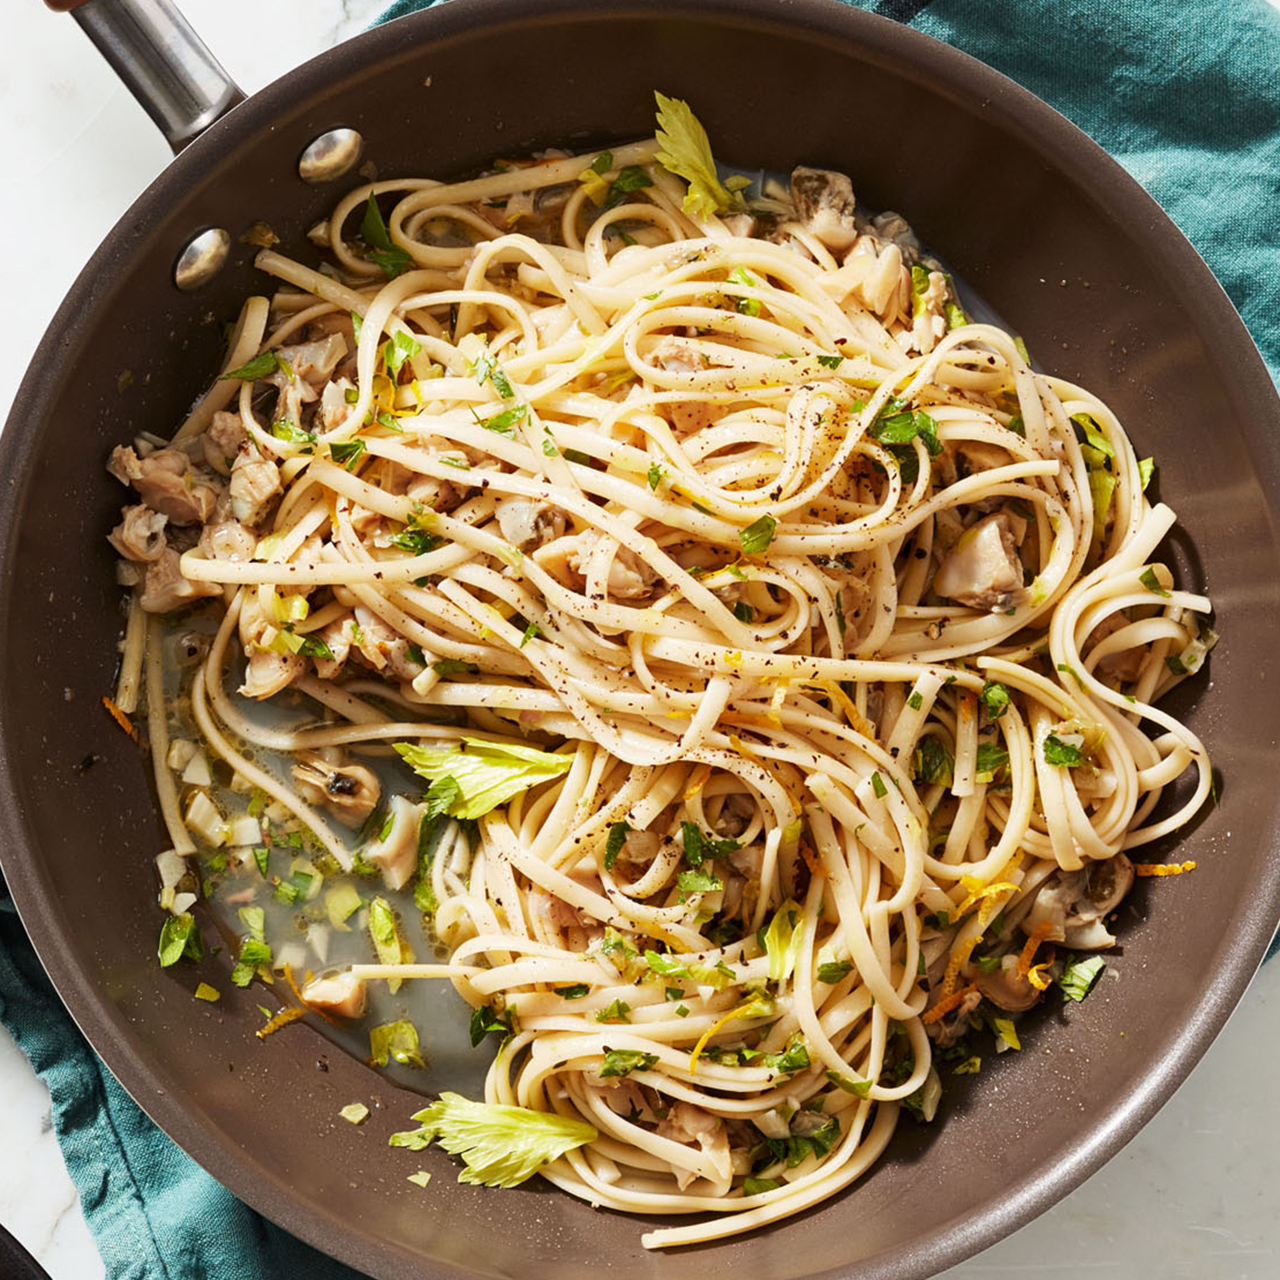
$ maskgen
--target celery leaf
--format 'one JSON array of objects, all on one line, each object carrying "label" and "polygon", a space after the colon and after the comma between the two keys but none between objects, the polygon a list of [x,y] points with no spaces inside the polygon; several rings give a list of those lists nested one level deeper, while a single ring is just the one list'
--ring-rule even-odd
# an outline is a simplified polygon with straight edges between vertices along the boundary
[{"label": "celery leaf", "polygon": [[450,1153],[461,1156],[467,1168],[459,1175],[459,1182],[488,1186],[513,1187],[525,1181],[546,1164],[598,1137],[596,1129],[583,1121],[515,1106],[478,1103],[446,1091],[438,1101],[412,1117],[422,1123],[421,1129],[393,1135],[389,1144],[419,1151],[434,1139]]},{"label": "celery leaf", "polygon": [[768,959],[768,977],[774,981],[780,981],[791,976],[798,960],[804,937],[803,918],[803,908],[795,900],[789,900],[779,907],[765,933],[764,944]]},{"label": "celery leaf", "polygon": [[657,161],[670,172],[688,182],[689,188],[683,203],[685,212],[702,219],[743,206],[741,198],[730,192],[719,180],[709,140],[705,130],[686,102],[654,92],[658,107],[656,139],[661,147],[656,156]]},{"label": "celery leaf", "polygon": [[419,775],[434,782],[451,776],[460,791],[447,810],[449,816],[464,819],[479,818],[523,791],[559,776],[571,768],[574,756],[551,753],[520,745],[465,738],[462,746],[446,750],[396,743],[394,748]]}]

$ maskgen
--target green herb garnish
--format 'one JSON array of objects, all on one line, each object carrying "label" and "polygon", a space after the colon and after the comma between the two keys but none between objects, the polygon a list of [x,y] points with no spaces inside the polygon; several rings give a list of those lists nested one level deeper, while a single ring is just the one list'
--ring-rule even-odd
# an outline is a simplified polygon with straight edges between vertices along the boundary
[{"label": "green herb garnish", "polygon": [[1047,764],[1063,767],[1076,767],[1082,762],[1083,756],[1079,747],[1064,742],[1051,732],[1045,738],[1043,744],[1043,756]]},{"label": "green herb garnish", "polygon": [[622,1077],[637,1069],[648,1069],[658,1062],[658,1055],[636,1050],[606,1050],[598,1073],[601,1078]]},{"label": "green herb garnish", "polygon": [[194,917],[188,911],[166,919],[162,927],[157,952],[161,967],[170,967],[183,957],[197,962],[204,954],[203,937],[195,925]]},{"label": "green herb garnish", "polygon": [[626,838],[631,829],[625,821],[615,823],[610,826],[606,843],[604,865],[605,869],[611,871],[625,844]]},{"label": "green herb garnish", "polygon": [[395,277],[413,265],[413,259],[407,251],[394,243],[373,192],[370,191],[361,225],[361,235],[371,249],[370,258],[388,277]]},{"label": "green herb garnish", "polygon": [[420,1053],[418,1033],[413,1023],[407,1020],[400,1020],[370,1028],[370,1063],[384,1068],[390,1059],[402,1065],[424,1067],[425,1063]]},{"label": "green herb garnish", "polygon": [[571,768],[574,757],[570,754],[554,754],[521,745],[486,741],[467,737],[463,741],[463,746],[449,750],[435,749],[404,743],[393,744],[396,750],[416,772],[434,782],[448,776],[460,790],[448,811],[450,816],[467,819],[479,818],[519,793],[563,774]]},{"label": "green herb garnish", "polygon": [[994,721],[1004,714],[1010,704],[1010,695],[1008,689],[1000,683],[988,681],[983,686],[980,697],[990,719]]},{"label": "green herb garnish", "polygon": [[389,1145],[422,1151],[434,1139],[451,1154],[460,1155],[466,1166],[458,1181],[487,1186],[513,1187],[522,1183],[551,1161],[597,1138],[597,1130],[582,1121],[520,1107],[472,1102],[453,1092],[444,1092],[438,1101],[412,1117],[423,1123],[420,1129],[393,1135]]},{"label": "green herb garnish", "polygon": [[772,541],[777,523],[774,517],[765,514],[739,532],[738,539],[743,552],[747,554],[759,554],[766,550]]},{"label": "green herb garnish", "polygon": [[602,1023],[630,1023],[631,1006],[626,1002],[620,999],[616,999],[609,1006],[595,1014],[595,1021]]},{"label": "green herb garnish", "polygon": [[723,883],[711,872],[699,869],[683,871],[677,876],[677,883],[680,893],[680,901],[684,901],[690,893],[714,892],[724,888]]},{"label": "green herb garnish", "polygon": [[435,673],[443,678],[467,675],[478,674],[480,669],[477,664],[457,659],[442,659],[432,664],[432,669]]},{"label": "green herb garnish", "polygon": [[1082,1001],[1089,993],[1106,967],[1105,962],[1100,956],[1094,955],[1086,958],[1070,962],[1064,969],[1057,981],[1066,998],[1076,1002]]},{"label": "green herb garnish", "polygon": [[1140,576],[1139,581],[1150,591],[1159,596],[1166,598],[1171,597],[1171,592],[1163,588],[1153,568],[1148,566]]},{"label": "green herb garnish", "polygon": [[279,370],[291,375],[292,371],[289,365],[273,351],[265,351],[256,356],[245,364],[236,369],[220,375],[220,380],[237,380],[250,382],[265,379]]}]

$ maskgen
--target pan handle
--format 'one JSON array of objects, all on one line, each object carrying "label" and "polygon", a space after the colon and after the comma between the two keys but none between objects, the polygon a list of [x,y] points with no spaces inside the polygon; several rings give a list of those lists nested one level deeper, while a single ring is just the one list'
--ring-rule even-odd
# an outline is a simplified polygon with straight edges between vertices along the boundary
[{"label": "pan handle", "polygon": [[176,155],[214,121],[244,100],[245,96],[170,0],[45,0],[51,9],[72,12],[77,22],[164,135]]}]

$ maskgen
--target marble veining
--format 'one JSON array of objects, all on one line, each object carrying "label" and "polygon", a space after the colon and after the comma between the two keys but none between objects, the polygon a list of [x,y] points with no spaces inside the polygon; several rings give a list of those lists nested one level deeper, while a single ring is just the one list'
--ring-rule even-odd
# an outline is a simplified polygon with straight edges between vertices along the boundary
[{"label": "marble veining", "polygon": [[[1280,1217],[1273,1206],[1280,1181],[1280,1111],[1266,1086],[1270,1067],[1280,1056],[1280,967],[1280,961],[1264,971],[1214,1047],[1162,1113],[1109,1165],[1037,1221],[978,1257],[945,1273],[948,1280],[998,1280],[1003,1277],[1163,1277],[1167,1280],[1268,1280],[1280,1273]],[[26,0],[4,20],[10,48],[19,51],[0,76],[0,205],[7,241],[23,248],[0,259],[0,419],[56,304],[102,236],[169,158],[164,142],[69,20]],[[52,1129],[48,1094],[8,1035],[0,1029],[0,1220],[58,1280],[98,1280],[105,1272],[81,1214]],[[243,88],[251,92],[314,54],[366,26],[383,6],[374,0],[182,0],[183,9]]]},{"label": "marble veining", "polygon": [[57,1280],[99,1280],[105,1271],[78,1205],[77,1195],[66,1171],[53,1128],[49,1094],[7,1032],[0,1028],[0,1187],[0,1221]]}]

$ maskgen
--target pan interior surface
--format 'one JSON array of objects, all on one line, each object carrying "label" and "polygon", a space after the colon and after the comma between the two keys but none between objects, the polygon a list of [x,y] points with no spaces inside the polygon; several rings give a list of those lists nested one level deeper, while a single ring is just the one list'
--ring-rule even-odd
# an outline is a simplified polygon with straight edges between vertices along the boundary
[{"label": "pan interior surface", "polygon": [[[908,1280],[964,1258],[1047,1207],[1117,1150],[1173,1091],[1221,1026],[1264,951],[1278,914],[1274,641],[1280,562],[1274,519],[1280,417],[1271,384],[1239,320],[1199,259],[1150,199],[1080,133],[994,72],[905,28],[821,0],[609,5],[462,0],[371,32],[270,87],[194,143],[125,217],[71,292],[19,393],[0,466],[0,605],[8,624],[0,671],[0,861],[33,940],[74,1016],[126,1088],[175,1139],[239,1196],[320,1248],[377,1276],[716,1279],[746,1272],[780,1280],[852,1274]],[[1222,637],[1209,674],[1175,707],[1207,742],[1225,782],[1219,803],[1178,846],[1201,874],[1144,888],[1124,905],[1118,927],[1124,949],[1088,1002],[1031,1021],[1025,1047],[949,1090],[939,1123],[926,1129],[905,1118],[887,1156],[860,1184],[817,1211],[748,1238],[656,1257],[640,1249],[641,1220],[592,1210],[538,1182],[507,1193],[460,1185],[439,1151],[410,1157],[385,1145],[423,1103],[301,1026],[259,1043],[258,995],[227,984],[228,955],[164,972],[156,965],[153,857],[167,842],[151,801],[147,761],[96,707],[112,683],[122,617],[107,534],[122,496],[102,467],[111,447],[144,430],[169,433],[219,364],[224,322],[256,288],[252,248],[237,242],[228,268],[202,293],[181,296],[170,284],[174,259],[196,229],[270,223],[285,250],[314,261],[304,233],[349,187],[308,187],[297,178],[297,158],[312,139],[335,126],[358,129],[379,175],[451,176],[544,146],[589,146],[651,133],[653,89],[689,100],[727,163],[785,171],[800,162],[848,171],[865,206],[903,211],[919,235],[1019,331],[1044,366],[1091,389],[1114,407],[1141,452],[1157,458],[1160,494],[1181,516],[1174,554],[1187,585],[1211,592]],[[337,1119],[339,1108],[361,1099],[374,1113],[359,1130]],[[202,978],[224,992],[217,1007],[191,998]],[[421,1166],[435,1175],[427,1193],[404,1180]]]}]

